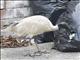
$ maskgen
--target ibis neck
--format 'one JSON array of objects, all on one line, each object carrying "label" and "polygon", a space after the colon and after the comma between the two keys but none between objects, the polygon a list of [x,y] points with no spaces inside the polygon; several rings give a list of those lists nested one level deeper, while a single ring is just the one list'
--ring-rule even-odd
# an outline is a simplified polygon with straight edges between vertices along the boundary
[{"label": "ibis neck", "polygon": [[52,31],[55,31],[59,29],[58,25],[54,25],[56,26],[52,26]]}]

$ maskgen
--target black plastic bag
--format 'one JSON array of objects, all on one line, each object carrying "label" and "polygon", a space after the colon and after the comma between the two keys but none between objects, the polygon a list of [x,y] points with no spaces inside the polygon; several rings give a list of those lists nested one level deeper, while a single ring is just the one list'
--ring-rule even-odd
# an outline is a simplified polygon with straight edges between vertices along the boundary
[{"label": "black plastic bag", "polygon": [[[67,14],[66,12],[61,16],[60,20],[59,19],[57,23],[60,23],[60,22],[66,22],[69,25],[71,31],[69,31],[66,29],[65,28],[62,28],[59,30],[54,32],[54,34],[55,36],[54,37],[55,37],[55,40],[54,40],[54,49],[60,50],[58,50],[63,52],[80,52],[80,23],[79,20],[80,20],[80,17],[79,17],[80,15],[79,13],[80,13],[80,10],[78,10],[79,9],[79,7],[78,8],[75,8],[75,11],[72,12],[76,15],[73,16],[73,18],[70,18],[70,15]],[[71,39],[70,37],[73,34],[75,35]],[[76,20],[76,19],[78,19]],[[80,6],[80,5],[79,5]],[[76,11],[77,10],[77,11]]]}]

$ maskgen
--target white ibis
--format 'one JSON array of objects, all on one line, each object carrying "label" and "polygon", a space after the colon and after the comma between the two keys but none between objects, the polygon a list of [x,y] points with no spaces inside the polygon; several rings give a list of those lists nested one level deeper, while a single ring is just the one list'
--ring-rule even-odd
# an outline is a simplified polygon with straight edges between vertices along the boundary
[{"label": "white ibis", "polygon": [[[47,17],[41,16],[41,15],[31,16],[31,17],[27,17],[27,18],[25,18],[19,21],[18,24],[15,25],[12,25],[3,30],[3,31],[13,32],[16,33],[17,36],[21,37],[21,36],[26,36],[26,35],[29,35],[31,39],[34,36],[38,35],[38,34],[41,34],[45,32],[48,32],[48,31],[55,31],[59,29],[59,26],[63,26],[64,28],[65,24],[64,23],[60,25],[56,25],[54,26]],[[37,45],[35,42],[36,46],[38,48],[38,51],[40,51]],[[34,41],[32,41],[33,43]],[[33,40],[33,39],[32,39]],[[31,41],[31,40],[30,41]]]}]

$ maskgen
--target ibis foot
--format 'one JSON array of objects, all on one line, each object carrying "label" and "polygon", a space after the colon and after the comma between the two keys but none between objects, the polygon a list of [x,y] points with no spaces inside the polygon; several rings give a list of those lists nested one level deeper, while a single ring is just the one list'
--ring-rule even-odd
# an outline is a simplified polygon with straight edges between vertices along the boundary
[{"label": "ibis foot", "polygon": [[38,52],[30,53],[23,56],[27,56],[34,57],[37,56],[41,56],[43,54],[49,54],[49,51],[36,51]]}]

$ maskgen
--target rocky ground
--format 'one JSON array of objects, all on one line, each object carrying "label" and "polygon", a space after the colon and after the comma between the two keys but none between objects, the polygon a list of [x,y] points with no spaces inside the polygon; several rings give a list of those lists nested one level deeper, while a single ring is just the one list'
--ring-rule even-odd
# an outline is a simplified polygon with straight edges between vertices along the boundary
[{"label": "rocky ground", "polygon": [[36,56],[32,57],[28,55],[26,56],[24,55],[28,54],[28,53],[33,51],[33,52],[38,50],[36,48],[32,48],[33,46],[26,47],[12,48],[1,48],[1,60],[80,60],[80,52],[72,52],[68,53],[60,52],[56,50],[51,50],[51,48],[53,44],[54,43],[45,43],[43,44],[39,44],[39,47],[41,51],[44,50],[48,51],[48,53],[44,53],[40,56]]},{"label": "rocky ground", "polygon": [[[37,47],[36,49],[35,45],[28,45],[29,43],[29,41],[21,40],[17,40],[17,39],[10,36],[6,37],[0,37],[1,39],[0,43],[1,51],[1,60],[80,60],[80,52],[70,52],[64,53],[66,52],[60,52],[56,50],[52,49],[51,49],[53,45],[54,47],[54,44],[49,42],[50,43],[46,43],[38,44],[39,48],[43,53],[39,56],[37,55],[32,54],[37,51]],[[48,51],[47,52],[47,53],[44,52]],[[31,55],[32,56],[29,55],[30,53]]]}]

